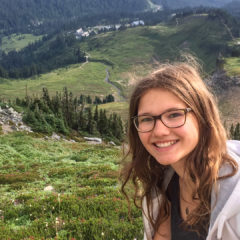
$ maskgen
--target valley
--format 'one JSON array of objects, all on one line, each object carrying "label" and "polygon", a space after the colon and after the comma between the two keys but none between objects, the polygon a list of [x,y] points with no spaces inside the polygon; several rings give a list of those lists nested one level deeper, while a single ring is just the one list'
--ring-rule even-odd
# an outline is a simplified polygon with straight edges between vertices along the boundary
[{"label": "valley", "polygon": [[[240,139],[240,44],[240,21],[221,9],[208,8],[207,6],[222,7],[226,6],[238,16],[238,8],[233,9],[230,0],[213,1],[157,0],[81,0],[58,1],[0,0],[0,99],[0,112],[1,116],[0,133],[0,239],[25,240],[55,240],[135,240],[143,238],[142,212],[131,202],[131,214],[129,215],[128,203],[121,192],[121,182],[120,173],[122,166],[127,144],[126,136],[127,130],[129,96],[135,83],[155,69],[161,64],[173,61],[181,61],[184,53],[189,53],[197,58],[203,69],[202,76],[216,96],[221,113],[222,120],[229,134],[230,126],[234,124],[232,139]],[[96,26],[115,26],[110,30],[105,28],[95,34]],[[132,27],[129,23],[142,20],[144,25]],[[134,186],[129,184],[126,189],[133,195]],[[101,141],[86,141],[90,138],[97,138]],[[84,34],[76,36],[76,30]],[[205,7],[197,8],[198,3]],[[121,23],[122,28],[115,28]],[[28,131],[17,131],[25,128]],[[28,126],[23,125],[22,119]]]},{"label": "valley", "polygon": [[[39,95],[43,87],[47,87],[51,95],[61,91],[65,86],[76,95],[83,94],[93,96],[102,96],[106,93],[113,94],[116,100],[121,102],[126,101],[133,85],[140,78],[146,75],[159,64],[167,61],[178,60],[183,52],[188,52],[194,55],[199,59],[203,66],[204,71],[210,76],[216,69],[216,60],[221,51],[226,51],[226,47],[232,44],[232,37],[220,18],[210,18],[208,14],[196,14],[179,19],[177,25],[174,19],[166,24],[163,23],[152,26],[142,26],[116,31],[112,31],[95,35],[77,43],[80,49],[89,55],[87,62],[83,63],[69,65],[55,70],[25,79],[0,79],[0,92],[1,98],[8,99],[22,98],[27,95]],[[229,75],[237,75],[239,70],[238,58],[233,58],[227,57],[225,61],[224,67]],[[238,121],[234,118],[229,116],[229,112],[225,110],[230,108],[220,106],[223,112],[224,119],[228,118],[227,123]],[[232,104],[230,95],[226,93],[227,98],[222,98],[223,94],[219,94],[219,102],[221,106],[224,99],[228,100],[230,106],[238,105],[237,101]],[[231,85],[227,91],[238,92],[238,87]],[[113,110],[117,108],[117,103],[112,103]],[[110,82],[106,82],[106,69],[108,72],[108,78]],[[230,90],[234,87],[235,91]]]}]

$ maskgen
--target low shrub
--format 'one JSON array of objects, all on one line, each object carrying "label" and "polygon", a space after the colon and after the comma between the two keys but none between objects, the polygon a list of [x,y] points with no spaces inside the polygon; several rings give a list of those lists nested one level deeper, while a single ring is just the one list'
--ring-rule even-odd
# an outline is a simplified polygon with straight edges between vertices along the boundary
[{"label": "low shrub", "polygon": [[39,178],[39,176],[37,172],[26,172],[22,173],[16,173],[4,174],[0,174],[0,184],[9,184],[23,182],[30,182],[34,181]]}]

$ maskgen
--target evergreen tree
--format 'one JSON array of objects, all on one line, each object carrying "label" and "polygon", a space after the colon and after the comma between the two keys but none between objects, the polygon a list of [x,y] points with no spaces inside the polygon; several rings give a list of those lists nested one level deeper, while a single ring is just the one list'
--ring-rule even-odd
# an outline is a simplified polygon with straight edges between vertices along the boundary
[{"label": "evergreen tree", "polygon": [[107,123],[106,111],[101,109],[100,108],[99,118],[98,125],[97,123],[97,128],[101,135],[107,134],[108,130],[107,132],[108,127],[106,123]]},{"label": "evergreen tree", "polygon": [[79,113],[78,120],[78,130],[81,131],[85,131],[87,123],[87,122],[83,113],[83,109],[81,109]]},{"label": "evergreen tree", "polygon": [[240,140],[240,123],[237,123],[234,131],[234,139],[236,140]]},{"label": "evergreen tree", "polygon": [[97,124],[98,120],[98,105],[96,105],[94,115],[94,120]]},{"label": "evergreen tree", "polygon": [[42,98],[45,103],[46,105],[47,103],[47,105],[51,110],[52,108],[52,106],[49,94],[48,89],[44,87],[42,90]]},{"label": "evergreen tree", "polygon": [[230,139],[234,139],[234,126],[235,125],[231,124],[230,131]]},{"label": "evergreen tree", "polygon": [[95,96],[94,104],[101,104],[102,102],[102,100],[97,96]]},{"label": "evergreen tree", "polygon": [[88,95],[86,100],[88,104],[92,104],[92,100],[90,96]]},{"label": "evergreen tree", "polygon": [[87,125],[86,129],[88,133],[93,134],[94,126],[94,124],[92,114],[91,108],[88,108],[87,113]]}]

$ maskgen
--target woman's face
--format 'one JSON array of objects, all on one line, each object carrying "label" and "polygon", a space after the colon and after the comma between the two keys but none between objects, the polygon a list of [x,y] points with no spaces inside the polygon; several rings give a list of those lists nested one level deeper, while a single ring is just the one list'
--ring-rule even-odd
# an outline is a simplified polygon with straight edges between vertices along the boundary
[{"label": "woman's face", "polygon": [[[158,119],[153,130],[152,131],[143,133],[139,132],[139,137],[142,143],[145,148],[160,164],[165,165],[172,165],[182,163],[184,163],[185,158],[189,153],[193,151],[197,144],[199,140],[199,128],[197,120],[193,112],[189,112],[186,116],[186,121],[184,125],[180,127],[176,128],[168,128]],[[169,91],[164,89],[158,88],[148,90],[141,98],[139,104],[138,111],[138,115],[146,114],[150,115],[155,116],[159,115],[168,110],[173,108],[180,109],[187,108],[186,104],[175,95]]]}]

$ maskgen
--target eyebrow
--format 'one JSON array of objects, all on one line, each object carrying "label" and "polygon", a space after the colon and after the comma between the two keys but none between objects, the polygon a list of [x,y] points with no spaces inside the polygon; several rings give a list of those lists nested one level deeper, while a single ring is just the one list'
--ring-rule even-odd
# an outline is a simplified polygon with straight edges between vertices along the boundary
[{"label": "eyebrow", "polygon": [[164,111],[161,113],[157,115],[152,115],[151,113],[147,112],[142,113],[137,115],[138,116],[150,115],[151,116],[158,116],[166,112],[177,110],[182,109],[184,109],[184,107],[179,108],[175,107],[173,108],[169,108]]}]

